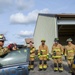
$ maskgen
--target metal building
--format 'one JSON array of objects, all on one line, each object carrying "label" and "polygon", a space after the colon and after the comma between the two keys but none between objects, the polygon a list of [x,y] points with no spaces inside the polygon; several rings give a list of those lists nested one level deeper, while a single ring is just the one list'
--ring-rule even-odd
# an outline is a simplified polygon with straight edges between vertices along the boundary
[{"label": "metal building", "polygon": [[72,38],[74,40],[73,43],[75,43],[75,18],[75,14],[38,14],[37,22],[36,25],[34,33],[34,43],[37,50],[38,48],[41,43],[40,41],[42,41],[40,40],[44,38],[46,41],[47,46],[48,44],[49,50],[50,52],[51,50],[52,45],[54,42],[54,38],[58,37],[60,40],[59,42],[63,45],[66,45],[66,39],[68,38]]}]

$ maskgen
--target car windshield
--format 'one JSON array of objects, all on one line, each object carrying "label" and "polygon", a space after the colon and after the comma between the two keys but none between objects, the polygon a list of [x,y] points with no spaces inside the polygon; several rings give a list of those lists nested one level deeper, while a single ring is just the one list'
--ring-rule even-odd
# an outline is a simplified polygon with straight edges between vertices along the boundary
[{"label": "car windshield", "polygon": [[28,62],[29,56],[29,48],[23,48],[15,51],[13,51],[9,53],[4,56],[0,57],[0,65],[4,66],[17,64],[21,63],[25,63]]}]

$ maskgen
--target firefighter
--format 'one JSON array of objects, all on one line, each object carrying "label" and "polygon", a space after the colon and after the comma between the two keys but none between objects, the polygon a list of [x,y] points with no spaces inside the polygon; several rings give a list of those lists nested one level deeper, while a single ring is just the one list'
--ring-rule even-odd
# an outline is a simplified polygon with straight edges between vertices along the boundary
[{"label": "firefighter", "polygon": [[36,50],[34,46],[33,47],[34,42],[30,41],[29,44],[30,52],[29,65],[29,70],[33,70],[34,69],[34,65],[35,55],[35,50]]},{"label": "firefighter", "polygon": [[2,56],[7,53],[11,51],[6,47],[3,47],[4,43],[6,39],[3,34],[0,34],[0,56]]},{"label": "firefighter", "polygon": [[71,38],[67,39],[67,41],[68,45],[66,46],[65,47],[66,54],[67,58],[67,62],[70,69],[69,73],[70,71],[71,73],[71,66],[75,53],[75,45],[73,44],[72,43],[72,39]]},{"label": "firefighter", "polygon": [[59,44],[59,40],[60,39],[56,38],[54,39],[54,43],[52,47],[52,51],[50,52],[52,52],[52,56],[54,63],[54,71],[58,71],[58,69],[60,73],[61,72],[63,71],[62,60],[63,48],[61,44]]},{"label": "firefighter", "polygon": [[41,41],[41,45],[39,47],[38,51],[39,63],[39,70],[43,70],[42,69],[46,70],[47,68],[47,58],[49,55],[48,50],[48,46],[46,45],[45,44],[46,41],[43,39]]}]

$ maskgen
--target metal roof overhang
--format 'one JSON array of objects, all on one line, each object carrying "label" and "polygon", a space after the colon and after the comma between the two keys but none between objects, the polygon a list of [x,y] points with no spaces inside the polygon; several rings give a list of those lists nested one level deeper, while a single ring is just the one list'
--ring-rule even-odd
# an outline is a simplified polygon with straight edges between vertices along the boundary
[{"label": "metal roof overhang", "polygon": [[75,14],[70,13],[70,14],[63,13],[59,14],[51,14],[39,13],[38,15],[51,17],[64,18],[75,18]]},{"label": "metal roof overhang", "polygon": [[57,20],[57,25],[75,25],[75,20]]}]

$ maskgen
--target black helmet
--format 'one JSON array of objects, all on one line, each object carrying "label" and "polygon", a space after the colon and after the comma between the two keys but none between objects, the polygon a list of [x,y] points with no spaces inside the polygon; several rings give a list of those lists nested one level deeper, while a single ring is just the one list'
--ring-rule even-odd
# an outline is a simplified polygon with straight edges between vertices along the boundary
[{"label": "black helmet", "polygon": [[59,40],[60,39],[56,38],[55,37],[54,42],[58,42]]}]

